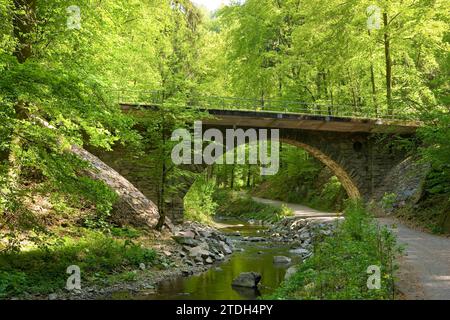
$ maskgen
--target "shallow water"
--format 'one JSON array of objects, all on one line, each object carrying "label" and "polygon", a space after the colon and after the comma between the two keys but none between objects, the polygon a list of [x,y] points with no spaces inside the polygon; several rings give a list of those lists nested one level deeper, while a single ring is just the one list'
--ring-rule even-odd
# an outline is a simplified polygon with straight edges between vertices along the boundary
[{"label": "shallow water", "polygon": [[[291,245],[267,242],[252,243],[239,241],[239,237],[234,236],[235,248],[242,248],[244,252],[236,252],[226,261],[213,267],[205,273],[185,278],[181,277],[168,281],[163,282],[158,286],[156,294],[146,295],[141,297],[137,296],[138,299],[157,300],[255,300],[260,296],[272,293],[280,284],[283,280],[287,269],[291,266],[299,261],[299,257],[289,253]],[[260,283],[259,289],[233,288],[231,285],[232,281],[242,272],[250,272],[253,271],[262,274],[262,279]],[[244,236],[263,236],[262,230],[266,229],[262,226],[252,226],[234,221],[227,221],[227,224],[232,224],[237,225],[222,230],[223,232],[232,234],[238,231]],[[277,265],[273,264],[273,257],[278,255],[291,257],[293,260],[291,264]]]}]

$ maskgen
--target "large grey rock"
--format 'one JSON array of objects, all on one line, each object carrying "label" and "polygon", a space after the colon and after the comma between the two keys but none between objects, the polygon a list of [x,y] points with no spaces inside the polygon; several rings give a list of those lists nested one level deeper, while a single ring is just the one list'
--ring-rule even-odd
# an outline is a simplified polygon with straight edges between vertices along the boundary
[{"label": "large grey rock", "polygon": [[200,242],[190,237],[178,236],[173,236],[173,239],[178,243],[182,245],[187,246],[193,247],[198,245],[199,243]]},{"label": "large grey rock", "polygon": [[213,233],[210,231],[199,231],[200,236],[204,238],[209,238],[211,237]]},{"label": "large grey rock", "polygon": [[225,259],[225,256],[224,255],[220,253],[221,254],[219,254],[214,258],[217,260],[221,261]]},{"label": "large grey rock", "polygon": [[191,239],[195,238],[195,233],[190,230],[186,230],[188,231],[183,231],[178,233],[177,236],[183,237],[186,238],[193,238]]},{"label": "large grey rock", "polygon": [[212,264],[213,262],[213,258],[212,260],[209,256],[208,258],[206,258],[205,262],[208,264]]},{"label": "large grey rock", "polygon": [[228,245],[224,242],[220,242],[220,244],[224,253],[227,254],[231,254],[233,252],[230,246]]},{"label": "large grey rock", "polygon": [[207,258],[212,255],[209,251],[205,250],[202,246],[196,246],[198,247],[191,248],[189,252],[189,256],[195,258]]},{"label": "large grey rock", "polygon": [[298,249],[293,249],[289,251],[291,253],[304,256],[304,255],[308,255],[310,252],[308,250],[301,248],[296,248]]},{"label": "large grey rock", "polygon": [[258,285],[261,280],[261,274],[254,272],[244,272],[246,273],[241,273],[237,278],[233,280],[232,285],[233,286],[240,287],[253,288],[257,288]]},{"label": "large grey rock", "polygon": [[297,271],[298,266],[293,266],[288,269],[287,270],[285,276],[285,280],[287,280],[291,278]]},{"label": "large grey rock", "polygon": [[292,262],[291,258],[283,256],[274,256],[273,261],[276,264],[288,264]]},{"label": "large grey rock", "polygon": [[48,300],[57,300],[58,299],[58,295],[54,293],[53,293],[48,296]]},{"label": "large grey rock", "polygon": [[311,238],[311,236],[309,232],[305,231],[303,232],[299,235],[300,240],[301,239],[302,240],[306,240]]},{"label": "large grey rock", "polygon": [[419,161],[417,157],[413,156],[404,160],[391,169],[391,171],[384,175],[385,178],[378,188],[373,192],[373,199],[377,202],[381,202],[386,193],[395,195],[393,206],[393,208],[385,208],[385,210],[389,212],[395,209],[401,208],[407,204],[412,205],[416,204],[421,198],[423,193],[424,183],[431,168],[430,164]]},{"label": "large grey rock", "polygon": [[225,241],[224,242],[229,246],[232,251],[234,250],[234,244],[231,238],[225,238]]}]

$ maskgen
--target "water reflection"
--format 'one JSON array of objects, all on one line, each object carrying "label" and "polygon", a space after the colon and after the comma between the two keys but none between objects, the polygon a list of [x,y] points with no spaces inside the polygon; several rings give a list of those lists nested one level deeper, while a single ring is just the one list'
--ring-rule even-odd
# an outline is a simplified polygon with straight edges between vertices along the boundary
[{"label": "water reflection", "polygon": [[[266,242],[260,243],[250,243],[239,241],[239,237],[235,237],[236,243],[236,247],[244,249],[244,251],[234,253],[229,260],[219,265],[219,268],[212,268],[203,274],[186,278],[177,278],[161,283],[156,294],[139,297],[141,299],[174,300],[256,300],[259,296],[272,293],[280,284],[283,280],[287,269],[290,265],[275,265],[273,262],[273,257],[279,255],[289,256],[293,259],[293,263],[299,262],[299,258],[289,253],[289,245]],[[232,281],[242,272],[250,272],[253,271],[262,274],[262,279],[258,289],[237,288],[231,286]],[[264,228],[260,226],[240,226],[228,228],[228,232],[232,233],[238,231],[244,236],[262,236],[260,231]]]}]

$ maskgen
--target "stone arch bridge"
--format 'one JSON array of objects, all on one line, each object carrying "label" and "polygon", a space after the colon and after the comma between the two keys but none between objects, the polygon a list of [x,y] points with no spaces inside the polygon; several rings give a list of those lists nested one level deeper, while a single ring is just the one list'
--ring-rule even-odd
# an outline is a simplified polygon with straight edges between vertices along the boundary
[{"label": "stone arch bridge", "polygon": [[[252,129],[279,129],[281,142],[302,148],[324,164],[336,175],[351,198],[361,198],[366,201],[373,200],[378,200],[386,193],[392,192],[395,188],[386,178],[394,168],[402,163],[407,157],[406,152],[392,147],[387,142],[394,136],[413,137],[420,123],[412,121],[385,119],[372,119],[324,114],[310,114],[276,111],[207,109],[212,118],[203,119],[203,130],[214,128],[221,130],[232,128]],[[156,203],[157,188],[151,179],[145,178],[146,165],[137,165],[126,157],[123,152],[118,151],[111,153],[104,153],[98,154],[100,158],[120,173],[145,194],[148,198]],[[181,222],[183,218],[183,199],[189,188],[186,189],[166,203],[166,214],[175,222]],[[199,172],[207,167],[202,165],[191,165],[190,170]],[[130,104],[121,104],[124,110],[136,109],[137,105]],[[189,187],[194,181],[184,181]]]}]

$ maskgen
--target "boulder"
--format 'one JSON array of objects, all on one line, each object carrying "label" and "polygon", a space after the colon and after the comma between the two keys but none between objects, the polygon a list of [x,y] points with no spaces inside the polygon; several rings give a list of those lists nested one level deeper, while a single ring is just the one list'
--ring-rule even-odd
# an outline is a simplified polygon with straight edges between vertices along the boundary
[{"label": "boulder", "polygon": [[200,242],[190,237],[178,236],[173,236],[172,238],[178,243],[185,246],[196,247],[199,243]]},{"label": "boulder", "polygon": [[308,250],[301,248],[296,248],[298,249],[293,249],[289,251],[291,253],[304,256],[309,254],[310,252]]},{"label": "boulder", "polygon": [[220,242],[220,244],[224,253],[227,254],[231,254],[233,252],[231,248],[225,243],[224,242]]},{"label": "boulder", "polygon": [[225,259],[225,256],[223,254],[219,254],[215,257],[217,261],[218,260],[221,261]]},{"label": "boulder", "polygon": [[213,259],[212,259],[209,257],[204,261],[208,264],[212,264],[213,263]]},{"label": "boulder", "polygon": [[196,247],[192,248],[191,248],[189,252],[189,256],[195,258],[207,258],[212,255],[209,251],[205,250],[203,247],[199,246]]},{"label": "boulder", "polygon": [[288,264],[292,262],[291,258],[283,256],[274,256],[273,261],[276,264]]},{"label": "boulder", "polygon": [[203,265],[203,258],[200,256],[196,256],[194,260],[195,261],[197,265]]},{"label": "boulder", "polygon": [[178,233],[177,236],[183,237],[186,238],[193,238],[191,239],[195,238],[195,233],[190,230],[186,230],[188,231],[183,231]]},{"label": "boulder", "polygon": [[58,295],[54,293],[53,293],[48,296],[48,300],[57,300],[58,299]]},{"label": "boulder", "polygon": [[299,238],[302,240],[310,239],[311,237],[310,233],[306,231],[305,231],[303,232],[299,235]]},{"label": "boulder", "polygon": [[212,236],[212,232],[208,231],[199,231],[200,236],[204,238],[210,238]]},{"label": "boulder", "polygon": [[163,251],[163,254],[168,257],[172,256],[172,252],[171,252],[167,250]]},{"label": "boulder", "polygon": [[293,266],[288,269],[287,270],[285,276],[285,280],[287,280],[291,278],[297,271],[297,266]]},{"label": "boulder", "polygon": [[246,273],[241,273],[237,278],[233,280],[232,285],[233,286],[240,287],[253,288],[257,288],[258,285],[261,280],[261,274],[254,272],[244,272]]}]

